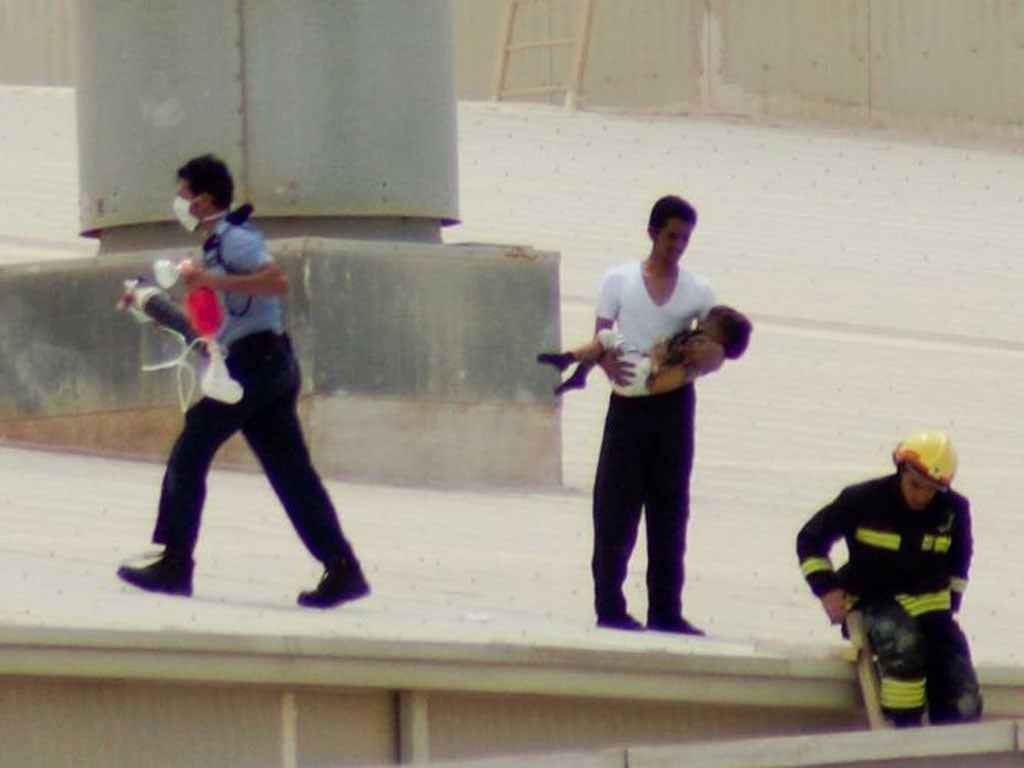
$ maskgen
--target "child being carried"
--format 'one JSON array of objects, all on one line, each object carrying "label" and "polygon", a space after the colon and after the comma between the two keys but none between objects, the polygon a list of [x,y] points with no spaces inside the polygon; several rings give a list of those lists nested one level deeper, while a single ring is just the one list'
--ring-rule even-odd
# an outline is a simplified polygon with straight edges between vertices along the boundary
[{"label": "child being carried", "polygon": [[[633,366],[633,377],[627,385],[612,384],[614,391],[623,396],[640,396],[658,394],[679,388],[699,377],[718,370],[726,359],[737,359],[746,351],[753,326],[746,316],[731,307],[717,304],[694,328],[686,329],[656,343],[647,355],[626,352],[624,356]],[[575,362],[578,366],[569,377],[554,390],[555,395],[585,386],[587,375],[606,353],[613,350],[623,352],[621,335],[611,329],[603,329],[587,344],[572,350],[560,353],[542,353],[537,356],[537,362],[551,365],[563,371]]]}]

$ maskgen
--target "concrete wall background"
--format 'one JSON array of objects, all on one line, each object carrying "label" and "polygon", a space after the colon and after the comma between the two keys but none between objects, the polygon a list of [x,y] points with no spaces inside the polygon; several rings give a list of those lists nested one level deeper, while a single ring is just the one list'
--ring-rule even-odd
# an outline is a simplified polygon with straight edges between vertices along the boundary
[{"label": "concrete wall background", "polygon": [[76,53],[75,33],[77,21],[77,0],[5,0],[0,5],[0,82],[29,85],[73,85]]},{"label": "concrete wall background", "polygon": [[[109,230],[169,221],[174,170],[200,147],[223,158],[234,174],[236,203],[252,201],[263,218],[326,220],[366,217],[396,221],[406,218],[432,220],[436,242],[439,222],[458,219],[455,101],[452,92],[449,6],[445,0],[423,0],[411,5],[399,0],[351,0],[339,3],[306,0],[297,6],[288,1],[137,4],[102,0],[79,0],[76,89],[81,229],[98,233],[107,251]],[[293,223],[292,235],[309,233],[304,224]],[[333,237],[352,236],[339,223]]]},{"label": "concrete wall background", "polygon": [[[1024,134],[1024,98],[1019,87],[1024,66],[1024,0],[728,0],[596,0],[580,103],[584,107],[699,114],[736,115],[766,120],[797,119],[882,127],[986,141],[1016,140]],[[74,0],[6,0],[0,11],[0,83],[74,85]],[[506,0],[452,0],[456,94],[461,99],[490,99]],[[572,35],[580,0],[538,0],[523,5],[513,38],[517,42]],[[568,51],[518,53],[510,66],[508,86],[561,82],[570,71]]]},{"label": "concrete wall background", "polygon": [[[139,765],[166,768],[260,768],[392,765],[415,762],[401,752],[399,741],[407,727],[398,708],[404,692],[386,689],[170,683],[147,681],[7,678],[0,681],[0,708],[6,740],[0,765],[45,768],[74,765],[86,768]],[[422,725],[426,726],[432,762],[510,755],[521,765],[558,765],[560,752],[585,749],[589,766],[600,749],[617,750],[619,758],[600,763],[615,768],[624,765],[625,744],[668,745],[691,741],[748,737],[788,726],[790,732],[810,734],[852,729],[859,725],[856,712],[730,707],[693,704],[548,696],[493,696],[441,691],[416,691],[423,699]],[[158,721],[163,746],[154,748],[153,728]],[[664,757],[648,746],[650,757]]]},{"label": "concrete wall background", "polygon": [[[86,681],[7,678],[0,685],[0,710],[6,736],[0,764],[7,766],[159,766],[163,768],[201,768],[219,766],[238,768],[275,768],[289,764],[287,754],[300,766],[392,764],[397,754],[393,697],[388,691],[291,689],[249,685],[219,686],[166,684],[150,681],[138,686],[121,681]],[[160,747],[153,747],[153,723],[158,721],[165,740]]]},{"label": "concrete wall background", "polygon": [[[581,107],[696,114],[735,115],[761,120],[795,119],[912,130],[916,132],[997,141],[1019,139],[1024,133],[1024,98],[1019,91],[1024,64],[1024,0],[765,0],[595,0],[590,41],[580,97]],[[505,0],[454,0],[456,87],[459,98],[490,99]],[[512,39],[517,42],[570,35],[579,0],[554,0],[524,5]],[[539,51],[515,55],[509,71],[508,87],[562,82],[568,72],[568,56]]]}]

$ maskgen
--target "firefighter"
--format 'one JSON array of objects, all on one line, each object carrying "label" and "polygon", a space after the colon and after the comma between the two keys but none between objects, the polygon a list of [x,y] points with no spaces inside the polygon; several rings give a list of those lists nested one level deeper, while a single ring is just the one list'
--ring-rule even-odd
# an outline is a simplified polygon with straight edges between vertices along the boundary
[{"label": "firefighter", "polygon": [[[851,609],[861,612],[867,639],[878,663],[881,706],[887,718],[897,727],[921,725],[926,711],[931,724],[958,723],[980,719],[982,702],[967,640],[955,618],[966,586],[972,553],[969,501],[950,487],[957,468],[957,456],[948,436],[940,431],[921,431],[908,435],[893,451],[895,473],[847,487],[807,522],[797,536],[797,553],[803,575],[833,624],[842,624]],[[838,539],[845,539],[849,561],[836,571],[828,554]]]}]

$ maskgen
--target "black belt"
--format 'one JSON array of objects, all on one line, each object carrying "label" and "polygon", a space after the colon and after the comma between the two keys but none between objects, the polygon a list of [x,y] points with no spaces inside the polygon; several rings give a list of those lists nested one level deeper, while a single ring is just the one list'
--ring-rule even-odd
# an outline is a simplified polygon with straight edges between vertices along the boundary
[{"label": "black belt", "polygon": [[270,353],[278,349],[282,344],[286,343],[286,335],[277,333],[270,330],[266,330],[247,335],[229,345],[228,352],[228,357],[246,357]]}]

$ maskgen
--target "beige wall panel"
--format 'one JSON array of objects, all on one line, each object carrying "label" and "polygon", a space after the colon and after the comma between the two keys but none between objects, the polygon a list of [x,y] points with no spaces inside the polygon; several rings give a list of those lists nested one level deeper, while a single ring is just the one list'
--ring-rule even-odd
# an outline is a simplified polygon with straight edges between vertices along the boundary
[{"label": "beige wall panel", "polygon": [[603,751],[557,752],[534,755],[527,757],[520,755],[507,755],[500,757],[488,757],[477,760],[431,761],[428,768],[630,768],[625,749],[614,749]]},{"label": "beige wall panel", "polygon": [[632,0],[627,3],[620,0],[596,0],[590,31],[590,44],[582,85],[581,103],[585,105],[671,112],[700,110],[704,43],[703,0]]},{"label": "beige wall panel", "polygon": [[75,53],[74,39],[76,0],[1,0],[0,5],[0,82],[12,84],[39,85],[69,85],[73,83]]},{"label": "beige wall panel", "polygon": [[707,24],[709,70],[708,107],[710,112],[820,119],[838,122],[855,122],[865,119],[869,92],[868,16],[864,0],[710,0]]},{"label": "beige wall panel", "polygon": [[340,693],[301,692],[296,694],[297,724],[296,732],[297,754],[296,765],[300,768],[317,768],[325,766],[390,764],[396,762],[397,748],[396,704],[394,695],[388,691],[361,692],[347,691]]},{"label": "beige wall panel", "polygon": [[[1024,68],[1024,0],[657,0],[595,0],[581,102],[583,106],[821,120],[857,126],[874,125],[939,135],[1001,141],[1024,137],[1024,103],[1019,86]],[[76,1],[70,0],[5,0],[0,6],[0,82],[56,85],[74,83]],[[456,94],[461,98],[490,98],[507,0],[451,0]],[[579,0],[528,0],[519,12],[512,42],[575,35]],[[507,88],[563,83],[571,68],[569,50],[516,53],[509,64]],[[563,102],[562,95],[529,97],[533,101]]]},{"label": "beige wall panel", "polygon": [[[582,0],[533,0],[519,5],[515,16],[510,43],[514,45],[576,37],[578,15]],[[511,90],[554,85],[564,85],[569,81],[572,67],[572,47],[560,46],[517,51],[510,54],[504,82],[504,90]],[[550,100],[554,103],[562,103],[564,95],[557,94],[550,97],[529,97],[534,101]],[[503,10],[500,19],[503,25],[505,16]]]},{"label": "beige wall panel", "polygon": [[897,3],[871,0],[872,56],[871,110],[877,122],[895,126],[972,135],[1021,136],[1024,123],[1024,3],[1019,0],[903,0]]},{"label": "beige wall panel", "polygon": [[245,687],[207,688],[109,682],[70,682],[8,678],[0,682],[0,767],[11,768],[137,768],[148,765],[163,768],[268,768],[280,766],[280,693]]},{"label": "beige wall panel", "polygon": [[598,750],[640,744],[661,744],[744,736],[817,733],[862,727],[858,713],[744,707],[672,704],[663,702],[611,701],[533,696],[470,695],[437,693],[430,697],[431,754],[432,760],[453,760],[491,755]]},{"label": "beige wall panel", "polygon": [[804,768],[822,768],[840,766],[870,766],[874,768],[985,768],[1022,765],[1018,739],[1018,723],[1005,721],[940,728],[873,731],[863,730],[851,733],[831,734],[816,738],[783,738],[766,741],[751,740],[668,747],[648,747],[628,750],[629,768],[720,768],[727,765],[748,768],[766,768],[780,766],[800,766]]},{"label": "beige wall panel", "polygon": [[[456,92],[460,99],[490,99],[494,94],[494,76],[502,52],[504,27],[507,16],[508,0],[452,0],[453,38]],[[577,36],[582,0],[526,0],[516,11],[510,41],[511,45]],[[517,51],[509,55],[503,86],[505,90],[565,84],[571,75],[572,51],[565,47]],[[530,101],[562,103],[563,95],[546,96],[529,96]]]},{"label": "beige wall panel", "polygon": [[492,98],[493,71],[501,42],[500,38],[504,16],[505,0],[451,0],[453,25],[453,54],[455,85],[456,92],[461,99],[482,100]]}]

